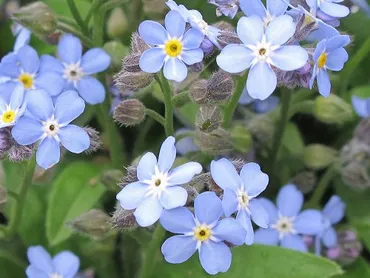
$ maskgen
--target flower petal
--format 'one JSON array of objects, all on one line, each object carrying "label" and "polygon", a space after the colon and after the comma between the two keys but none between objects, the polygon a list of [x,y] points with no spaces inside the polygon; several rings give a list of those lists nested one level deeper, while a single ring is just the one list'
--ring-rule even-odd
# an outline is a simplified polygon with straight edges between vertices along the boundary
[{"label": "flower petal", "polygon": [[239,222],[234,219],[230,218],[226,218],[221,220],[220,220],[217,225],[213,228],[212,233],[216,238],[225,241],[232,243],[234,245],[241,245],[245,242],[246,232]]},{"label": "flower petal", "polygon": [[23,117],[18,120],[16,125],[12,128],[12,135],[16,142],[21,145],[29,145],[34,143],[42,137],[44,132],[42,124],[38,121],[34,119],[26,117]]},{"label": "flower petal", "polygon": [[55,117],[57,121],[58,119],[59,124],[68,124],[82,114],[85,108],[85,102],[79,96],[77,92],[73,91],[67,91],[63,93],[57,98],[57,99],[55,103]]},{"label": "flower petal", "polygon": [[181,55],[182,60],[188,65],[192,65],[194,64],[202,61],[204,56],[204,52],[199,48],[198,49],[188,50],[184,50]]},{"label": "flower petal", "polygon": [[161,251],[164,257],[167,262],[175,264],[182,263],[188,260],[196,251],[197,241],[190,236],[186,236],[178,235],[179,236],[174,236],[167,239],[163,244],[161,248]]},{"label": "flower petal", "polygon": [[276,230],[272,229],[265,229],[259,228],[255,233],[255,237],[254,242],[255,244],[274,245],[278,245],[279,241],[279,234]]},{"label": "flower petal", "polygon": [[17,34],[13,49],[14,51],[15,52],[16,52],[22,47],[25,45],[29,44],[31,38],[31,34],[32,34],[30,30],[21,26],[18,34]]},{"label": "flower petal", "polygon": [[40,144],[36,153],[36,158],[37,164],[45,170],[50,168],[59,162],[60,158],[60,147],[58,142],[53,138],[46,137]]},{"label": "flower petal", "polygon": [[224,158],[223,158],[216,161],[212,161],[211,164],[211,174],[213,179],[217,185],[223,189],[230,188],[228,189],[236,190],[240,187],[241,181],[241,180],[235,168],[232,163],[228,160]]},{"label": "flower petal", "polygon": [[235,191],[232,190],[228,188],[226,188],[223,195],[222,202],[223,211],[224,211],[226,217],[230,217],[230,215],[234,213],[238,208],[238,199],[236,194]]},{"label": "flower petal", "polygon": [[334,3],[327,1],[320,1],[320,9],[325,13],[333,17],[346,17],[349,13],[350,12],[349,10],[346,6]]},{"label": "flower petal", "polygon": [[33,90],[27,94],[27,110],[37,119],[44,121],[46,121],[51,118],[54,110],[54,106],[51,98],[48,93],[44,90]]},{"label": "flower petal", "polygon": [[329,227],[331,228],[326,229],[323,234],[322,237],[323,245],[324,243],[325,247],[330,248],[336,247],[338,243],[337,236],[337,234],[334,228],[333,227]]},{"label": "flower petal", "polygon": [[264,34],[264,24],[260,17],[256,16],[252,16],[248,17],[243,17],[238,21],[237,28],[237,32],[238,36],[242,42],[246,45],[255,45],[261,41]]},{"label": "flower petal", "polygon": [[319,92],[322,96],[327,97],[329,96],[331,89],[331,85],[329,76],[326,70],[322,69],[321,68],[318,72],[317,77],[317,83]]},{"label": "flower petal", "polygon": [[86,131],[82,128],[78,126],[70,124],[66,126],[61,128],[60,129],[58,135],[60,139],[62,145],[69,151],[77,154],[81,153],[89,148],[90,144],[90,138]]},{"label": "flower petal", "polygon": [[347,35],[339,35],[328,39],[326,43],[326,51],[330,53],[340,48],[342,48],[348,45],[350,42],[351,41],[349,36]]},{"label": "flower petal", "polygon": [[277,197],[277,207],[281,215],[287,217],[293,217],[297,216],[301,209],[303,204],[303,196],[302,192],[298,190],[296,186],[291,184],[290,184],[283,186],[280,190]]},{"label": "flower petal", "polygon": [[226,272],[230,268],[231,264],[232,255],[230,249],[224,243],[220,242],[217,243],[212,241],[207,241],[202,244],[199,251],[199,258],[202,266],[207,273],[214,275],[220,272]]},{"label": "flower petal", "polygon": [[184,35],[182,40],[183,46],[186,49],[195,49],[199,48],[204,39],[204,34],[194,28],[190,28]]},{"label": "flower petal", "polygon": [[195,217],[198,219],[201,224],[212,224],[216,222],[220,218],[223,213],[221,200],[218,198],[214,192],[205,192],[198,195],[194,202]]},{"label": "flower petal", "polygon": [[166,173],[169,171],[173,164],[176,158],[175,138],[172,136],[170,136],[166,138],[166,139],[162,144],[160,150],[158,158],[158,165],[159,169],[162,173]]},{"label": "flower petal", "polygon": [[317,61],[320,56],[324,51],[325,53],[326,48],[326,44],[327,40],[325,39],[324,39],[319,42],[318,43],[315,49],[313,56],[313,60],[316,61]]},{"label": "flower petal", "polygon": [[51,273],[53,270],[52,259],[49,253],[41,246],[33,246],[28,248],[27,255],[29,261],[31,265],[32,266],[46,273]]},{"label": "flower petal", "polygon": [[147,20],[140,23],[138,31],[140,36],[147,44],[154,45],[163,45],[168,38],[168,34],[164,27],[160,24],[157,22],[149,20]]},{"label": "flower petal", "polygon": [[339,48],[330,53],[327,58],[326,65],[327,68],[333,71],[339,71],[343,69],[344,65],[344,63],[348,61],[348,54],[344,48]]},{"label": "flower petal", "polygon": [[236,220],[243,226],[246,231],[246,233],[245,244],[250,245],[254,243],[254,232],[252,224],[250,217],[247,213],[245,209],[241,209],[237,214]]},{"label": "flower petal", "polygon": [[276,87],[277,83],[277,78],[274,72],[271,68],[270,65],[264,62],[259,62],[252,66],[249,72],[247,83],[247,89],[251,97],[257,99],[264,100],[268,98],[272,94]]},{"label": "flower petal", "polygon": [[286,43],[294,34],[296,29],[296,26],[294,22],[292,17],[288,15],[282,15],[272,20],[267,27],[265,32],[267,41],[273,45],[282,45]]},{"label": "flower petal", "polygon": [[370,104],[370,98],[365,98],[367,99],[356,97],[358,96],[352,96],[352,105],[356,113],[361,117],[369,117],[370,115],[370,108],[369,110]]},{"label": "flower petal", "polygon": [[99,48],[93,48],[86,52],[82,57],[81,64],[81,69],[82,67],[84,73],[87,74],[93,74],[101,72],[107,69],[109,66],[111,62],[111,58],[103,49]]},{"label": "flower petal", "polygon": [[241,170],[240,175],[241,178],[245,188],[248,194],[248,196],[252,197],[256,197],[257,196],[266,189],[267,185],[268,185],[269,179],[268,175],[262,172],[260,167],[258,164],[254,163],[246,163]]},{"label": "flower petal", "polygon": [[130,210],[135,209],[140,205],[149,189],[148,190],[148,185],[144,184],[140,182],[134,182],[127,185],[117,194],[116,198],[120,203],[120,204],[123,209]]},{"label": "flower petal", "polygon": [[26,272],[27,278],[50,278],[49,274],[45,272],[44,271],[37,268],[32,265],[31,265],[27,267]]},{"label": "flower petal", "polygon": [[[288,6],[287,2],[279,0],[267,0],[267,10],[269,11],[270,15],[276,16],[280,16],[284,14],[288,7]],[[289,1],[288,2],[289,4]]]},{"label": "flower petal", "polygon": [[22,104],[24,100],[24,87],[21,85],[17,85],[15,89],[13,91],[11,95],[10,102],[9,107],[14,110],[19,109]]},{"label": "flower petal", "polygon": [[260,203],[263,207],[267,213],[269,217],[269,223],[271,224],[276,223],[276,222],[278,218],[278,211],[275,205],[269,200],[265,198],[258,198],[258,199]]},{"label": "flower petal", "polygon": [[249,17],[253,16],[257,16],[261,18],[264,18],[266,15],[266,10],[261,0],[239,0],[241,10]]},{"label": "flower petal", "polygon": [[38,55],[35,49],[28,45],[25,45],[19,49],[17,53],[17,57],[19,62],[20,62],[20,66],[23,70],[24,72],[32,74],[37,73],[38,70],[40,65],[40,60]]},{"label": "flower petal", "polygon": [[288,46],[283,46],[274,51],[270,57],[274,65],[280,69],[287,71],[290,71],[298,69],[302,67],[306,64],[308,59],[308,55],[307,51],[303,48],[299,46],[295,45],[290,45]]},{"label": "flower petal", "polygon": [[249,202],[249,206],[248,207],[251,213],[251,216],[254,223],[255,223],[262,228],[267,228],[269,223],[269,217],[267,212],[259,201],[260,200],[254,199],[253,199]]},{"label": "flower petal", "polygon": [[166,79],[171,80],[178,82],[182,82],[187,76],[188,71],[186,65],[181,61],[177,58],[169,58],[165,63],[163,72]]},{"label": "flower petal", "polygon": [[317,210],[309,209],[302,211],[296,218],[293,223],[293,226],[296,231],[301,234],[308,235],[317,235],[323,228],[323,217],[321,212]]},{"label": "flower petal", "polygon": [[339,196],[335,195],[330,198],[328,202],[325,206],[322,212],[325,217],[330,219],[331,224],[336,224],[342,220],[344,216],[345,210],[346,205],[345,204],[340,198]]},{"label": "flower petal", "polygon": [[192,232],[194,227],[196,226],[193,215],[190,211],[190,210],[184,207],[179,207],[174,209],[168,210],[164,210],[160,218],[160,222],[163,227],[163,228],[172,233],[180,233],[184,234],[187,233]]},{"label": "flower petal", "polygon": [[179,38],[184,34],[186,22],[178,11],[169,11],[165,17],[165,27],[172,38],[173,37]]},{"label": "flower petal", "polygon": [[81,59],[82,53],[82,45],[79,39],[76,37],[70,34],[65,34],[60,38],[58,46],[58,55],[63,62],[67,64],[74,64],[78,63]]},{"label": "flower petal", "polygon": [[98,104],[103,102],[105,98],[105,89],[103,85],[98,80],[94,78],[89,76],[84,76],[77,84],[77,88],[78,92],[83,99],[89,104],[93,105]]},{"label": "flower petal", "polygon": [[64,276],[67,277],[75,277],[79,269],[80,265],[80,260],[76,255],[69,251],[64,251],[59,253],[53,258],[53,260],[54,270],[59,274]]},{"label": "flower petal", "polygon": [[181,185],[190,182],[196,174],[200,174],[202,170],[202,166],[199,163],[195,162],[188,162],[171,170],[168,177],[168,181],[169,185]]},{"label": "flower petal", "polygon": [[134,213],[134,215],[138,224],[142,227],[147,227],[155,223],[160,217],[163,210],[163,208],[158,199],[153,197],[154,196],[147,196],[141,203],[137,208]]},{"label": "flower petal", "polygon": [[139,65],[142,71],[149,73],[155,73],[159,71],[163,67],[166,55],[163,49],[154,47],[144,51],[140,58]]},{"label": "flower petal", "polygon": [[40,65],[39,72],[41,73],[49,71],[53,71],[58,73],[63,75],[64,67],[60,61],[56,58],[52,56],[48,55],[42,55],[40,58]]},{"label": "flower petal", "polygon": [[262,101],[260,100],[256,100],[253,105],[254,109],[256,113],[261,113],[261,114],[270,112],[276,108],[280,101],[278,97],[274,96],[271,96],[266,99],[267,100]]},{"label": "flower petal", "polygon": [[165,191],[163,191],[160,197],[160,202],[163,207],[168,210],[171,209],[184,206],[186,203],[188,197],[188,193],[187,192],[183,187],[179,186],[174,186],[170,187],[167,187]]},{"label": "flower petal", "polygon": [[62,77],[62,76],[57,73],[53,72],[45,72],[38,74],[36,78],[35,79],[35,84],[37,89],[43,89],[48,92],[51,96],[55,96],[60,94],[62,91],[65,85],[65,81]]},{"label": "flower petal", "polygon": [[150,152],[149,152],[144,155],[143,155],[139,161],[137,168],[137,176],[139,180],[143,182],[143,181],[150,180],[155,173],[155,168],[157,164],[157,160],[154,154]]},{"label": "flower petal", "polygon": [[222,69],[230,73],[239,73],[245,70],[250,67],[254,58],[252,51],[246,47],[242,45],[235,44],[231,44],[223,48],[220,54],[216,58],[218,66]]},{"label": "flower petal", "polygon": [[308,252],[307,247],[301,237],[297,235],[288,235],[282,238],[281,245],[282,247],[291,249],[303,252]]}]

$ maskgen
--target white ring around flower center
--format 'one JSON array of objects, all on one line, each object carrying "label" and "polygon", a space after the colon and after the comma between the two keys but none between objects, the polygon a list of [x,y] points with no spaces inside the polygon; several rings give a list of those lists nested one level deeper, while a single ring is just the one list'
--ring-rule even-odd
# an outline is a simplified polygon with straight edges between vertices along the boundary
[{"label": "white ring around flower center", "polygon": [[45,122],[43,127],[44,129],[45,134],[49,137],[53,137],[57,135],[59,131],[60,127],[59,123],[56,120],[52,119],[51,119],[46,122]]},{"label": "white ring around flower center", "polygon": [[240,189],[239,189],[237,193],[238,204],[239,208],[247,208],[249,204],[250,199],[248,195],[244,190]]},{"label": "white ring around flower center", "polygon": [[76,82],[80,80],[84,75],[84,73],[79,63],[75,64],[66,64],[64,65],[65,67],[63,75],[63,78],[69,81],[70,82]]},{"label": "white ring around flower center", "polygon": [[49,275],[49,278],[65,278],[63,276],[57,273],[53,273]]},{"label": "white ring around flower center", "polygon": [[149,190],[148,195],[154,195],[154,196],[159,198],[160,197],[162,192],[165,190],[168,185],[168,173],[161,173],[157,165],[155,168],[155,173],[147,183],[149,184]]},{"label": "white ring around flower center", "polygon": [[280,216],[276,223],[272,225],[271,226],[271,227],[279,232],[279,238],[281,239],[285,236],[289,234],[296,234],[296,232],[294,229],[293,225],[294,217],[290,217]]}]

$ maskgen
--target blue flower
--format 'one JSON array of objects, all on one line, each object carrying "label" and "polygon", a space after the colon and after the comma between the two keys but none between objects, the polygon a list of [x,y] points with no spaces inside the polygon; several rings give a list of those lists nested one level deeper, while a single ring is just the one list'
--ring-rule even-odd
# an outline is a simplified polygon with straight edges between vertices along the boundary
[{"label": "blue flower", "polygon": [[341,0],[319,0],[321,1],[313,0],[306,0],[306,2],[312,11],[315,13],[320,9],[322,12],[332,17],[338,18],[345,17],[349,14],[349,10],[346,6],[338,4],[339,3],[343,1]]},{"label": "blue flower", "polygon": [[198,174],[202,171],[202,167],[199,163],[193,162],[189,162],[170,170],[176,158],[175,138],[170,135],[163,143],[160,150],[158,161],[154,154],[150,152],[146,153],[140,160],[137,167],[137,175],[138,181],[127,185],[117,195],[117,199],[123,208],[129,210],[137,209],[133,212],[137,222],[140,226],[145,227],[152,225],[160,218],[163,208],[168,209],[184,206],[187,200],[188,195],[186,190],[180,186],[191,181],[194,175]]},{"label": "blue flower", "polygon": [[12,26],[12,32],[15,37],[16,35],[16,40],[13,48],[14,52],[16,52],[22,47],[29,44],[31,38],[31,34],[32,34],[30,30],[17,23],[14,23]]},{"label": "blue flower", "polygon": [[283,45],[292,37],[296,30],[296,26],[291,16],[283,15],[272,20],[265,30],[264,23],[258,16],[242,17],[239,21],[237,27],[237,33],[243,44],[231,44],[226,46],[217,58],[217,64],[224,70],[231,73],[239,73],[250,68],[247,83],[247,90],[252,98],[263,100],[272,94],[277,85],[277,78],[272,66],[288,71],[296,70],[304,66],[308,59],[308,54],[306,50],[297,45]]},{"label": "blue flower", "polygon": [[64,83],[63,79],[59,75],[44,68],[44,63],[40,60],[36,51],[30,45],[25,45],[20,48],[14,56],[10,59],[1,63],[0,74],[1,74],[10,78],[10,80],[1,86],[6,86],[7,91],[11,92],[17,84],[22,84],[26,92],[27,99],[29,95],[27,92],[36,89],[44,89],[52,96],[59,95],[63,89]]},{"label": "blue flower", "polygon": [[279,103],[279,98],[276,96],[271,96],[269,97],[265,100],[256,100],[249,96],[249,95],[246,89],[245,88],[239,100],[239,103],[243,105],[251,105],[253,110],[257,113],[261,114],[270,112],[271,111],[276,108]]},{"label": "blue flower", "polygon": [[269,182],[269,178],[266,174],[262,172],[259,165],[255,163],[247,163],[242,169],[239,176],[235,168],[231,162],[224,158],[217,161],[212,161],[211,166],[211,175],[216,184],[224,190],[222,205],[226,216],[228,217],[235,212],[237,212],[236,220],[245,228],[246,232],[245,244],[251,245],[254,240],[254,233],[251,220],[252,219],[254,223],[261,227],[267,228],[269,221],[267,213],[259,201],[256,197],[265,190]]},{"label": "blue flower", "polygon": [[319,93],[325,97],[329,96],[331,88],[330,78],[328,74],[327,69],[334,71],[339,71],[343,68],[344,64],[348,59],[348,55],[346,51],[343,47],[350,43],[350,37],[347,35],[341,35],[339,36],[333,37],[327,40],[325,39],[319,42],[317,45],[313,55],[314,67],[312,76],[310,82],[310,88],[312,89],[315,80],[317,77],[317,81]]},{"label": "blue flower", "polygon": [[105,71],[109,67],[111,60],[110,56],[101,48],[94,48],[89,50],[82,56],[82,45],[80,40],[76,37],[67,33],[60,40],[58,46],[58,55],[61,60],[61,62],[54,57],[47,55],[42,56],[41,58],[45,65],[44,67],[49,70],[57,72],[65,81],[64,85],[64,89],[76,90],[83,99],[88,103],[93,105],[104,102],[105,96],[105,89],[102,83],[90,75]]},{"label": "blue flower", "polygon": [[300,235],[315,235],[321,232],[323,217],[320,211],[309,209],[300,212],[303,204],[303,194],[292,184],[283,186],[277,196],[277,208],[272,202],[267,199],[263,198],[259,200],[268,213],[270,221],[268,229],[260,229],[256,232],[255,239],[255,243],[270,245],[276,245],[280,244],[283,247],[305,252],[307,252],[307,247]]},{"label": "blue flower", "polygon": [[130,90],[126,90],[125,92],[121,93],[118,88],[114,85],[110,87],[110,92],[112,93],[113,97],[111,101],[111,106],[110,113],[113,113],[114,109],[117,107],[120,102],[133,95],[134,93],[134,92]]},{"label": "blue flower", "polygon": [[45,169],[48,169],[60,161],[60,144],[72,153],[80,153],[88,149],[90,145],[90,138],[84,129],[70,123],[83,113],[85,106],[84,102],[75,91],[67,91],[61,94],[56,100],[54,105],[50,96],[43,90],[35,90],[27,102],[27,107],[30,117],[22,117],[17,123],[12,130],[12,134],[17,143],[21,145],[29,145],[39,141],[39,145],[36,154],[36,160],[38,165]]},{"label": "blue flower", "polygon": [[332,248],[337,246],[337,234],[333,226],[338,223],[343,219],[345,211],[345,204],[338,196],[334,195],[329,200],[322,210],[323,218],[323,229],[320,234],[316,236],[315,241],[315,251],[318,256],[321,252],[321,240],[326,248]]},{"label": "blue flower", "polygon": [[161,249],[163,255],[167,262],[176,264],[185,262],[198,250],[201,264],[207,273],[214,275],[220,272],[225,272],[230,268],[232,256],[230,249],[223,241],[229,242],[235,245],[242,245],[245,238],[245,230],[235,219],[229,218],[220,219],[223,213],[222,209],[221,200],[212,192],[206,192],[201,194],[195,199],[194,206],[195,216],[186,208],[182,207],[163,211],[160,221],[161,225],[168,231],[177,234],[183,234],[171,237],[164,242]]},{"label": "blue flower", "polygon": [[[194,140],[191,136],[188,136],[177,141],[175,146],[178,153],[182,155],[186,155],[187,153],[194,152],[198,151],[199,149],[197,145],[195,145]],[[179,135],[187,132],[191,129],[183,128],[176,131],[176,135]]]},{"label": "blue flower", "polygon": [[14,126],[19,118],[24,114],[26,107],[26,105],[24,101],[24,90],[23,86],[19,85],[15,87],[15,88],[11,95],[10,99],[8,102],[1,94],[0,97],[0,128],[11,126]]},{"label": "blue flower", "polygon": [[209,3],[214,5],[218,7],[217,8],[216,12],[217,16],[221,16],[222,14],[232,19],[234,18],[237,13],[239,9],[239,0],[209,0]]},{"label": "blue flower", "polygon": [[80,261],[78,257],[69,251],[62,251],[52,258],[48,252],[41,246],[33,246],[28,248],[27,255],[30,265],[27,267],[26,272],[27,278],[74,278],[79,270],[80,265]]},{"label": "blue flower", "polygon": [[239,0],[241,10],[248,16],[258,16],[263,20],[266,25],[267,26],[271,20],[284,14],[286,11],[288,7],[288,3],[284,1],[280,0],[267,0],[266,3],[267,9],[266,9],[261,0]]},{"label": "blue flower", "polygon": [[182,82],[187,76],[187,68],[185,64],[192,65],[202,61],[204,56],[203,51],[199,48],[204,38],[203,34],[195,29],[192,28],[185,32],[186,23],[181,16],[179,12],[175,11],[170,11],[165,18],[165,23],[166,29],[160,24],[156,22],[147,20],[141,23],[139,27],[139,33],[141,37],[145,42],[153,47],[145,51],[141,56],[139,65],[144,72],[153,73],[159,72],[164,65],[164,75],[167,79]]},{"label": "blue flower", "polygon": [[352,105],[355,111],[360,117],[365,118],[370,117],[370,98],[361,98],[356,96],[352,96]]}]

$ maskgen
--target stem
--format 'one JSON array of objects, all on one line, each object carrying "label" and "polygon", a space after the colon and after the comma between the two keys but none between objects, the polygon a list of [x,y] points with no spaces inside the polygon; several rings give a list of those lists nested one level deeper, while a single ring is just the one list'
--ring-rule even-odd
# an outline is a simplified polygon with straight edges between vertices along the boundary
[{"label": "stem", "polygon": [[160,246],[165,235],[165,231],[159,223],[158,223],[148,247],[144,255],[145,256],[143,259],[142,270],[139,277],[142,278],[149,278],[153,276],[152,272],[154,268],[155,264],[157,260],[155,254],[156,256],[156,252],[160,249]]},{"label": "stem", "polygon": [[156,74],[155,77],[156,81],[158,82],[161,88],[164,97],[165,111],[165,128],[166,136],[170,136],[174,134],[173,119],[173,113],[172,96],[171,89],[169,84],[167,80],[164,76],[163,73],[160,79]]},{"label": "stem", "polygon": [[180,107],[182,106],[189,101],[190,101],[189,92],[190,91],[184,91],[176,95],[172,98],[172,102],[175,107]]},{"label": "stem", "polygon": [[79,38],[80,38],[83,44],[89,48],[93,47],[92,46],[92,43],[90,39],[84,35],[78,30],[76,29],[72,26],[71,25],[61,21],[60,20],[57,24],[58,29],[67,33],[69,33],[73,34]]},{"label": "stem", "polygon": [[270,156],[271,170],[271,174],[273,174],[274,173],[275,165],[277,161],[277,157],[281,146],[281,143],[285,129],[286,126],[288,122],[289,111],[289,107],[291,102],[292,93],[291,92],[287,90],[283,90],[282,93],[282,101],[281,99],[282,105],[280,111],[281,115],[279,124],[275,132],[273,140],[273,143]]},{"label": "stem", "polygon": [[95,0],[93,4],[94,6],[95,4],[97,8],[93,12],[93,21],[94,19],[93,32],[92,39],[94,46],[100,47],[103,45],[104,39],[104,19],[105,15],[106,14],[101,11],[100,10],[101,0]]},{"label": "stem", "polygon": [[155,111],[151,109],[146,108],[145,111],[147,115],[156,121],[164,127],[165,127],[166,123],[165,118]]},{"label": "stem", "polygon": [[299,113],[308,114],[312,114],[314,109],[314,101],[312,100],[307,100],[299,103],[295,104],[292,105],[290,111],[289,109],[289,114],[288,118],[291,119],[295,114]]},{"label": "stem", "polygon": [[88,28],[80,14],[75,4],[74,0],[67,0],[68,5],[73,17],[81,29],[82,33],[86,36],[89,36],[89,32]]},{"label": "stem", "polygon": [[224,118],[224,122],[223,125],[225,128],[230,127],[234,112],[238,104],[238,102],[242,94],[246,84],[246,80],[247,76],[245,73],[244,75],[239,77],[235,90],[225,110]]}]

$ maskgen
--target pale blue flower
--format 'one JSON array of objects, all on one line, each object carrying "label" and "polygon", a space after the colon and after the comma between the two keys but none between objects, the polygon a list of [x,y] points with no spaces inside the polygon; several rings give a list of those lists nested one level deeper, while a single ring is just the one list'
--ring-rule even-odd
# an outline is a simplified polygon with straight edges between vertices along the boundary
[{"label": "pale blue flower", "polygon": [[202,167],[199,163],[193,162],[189,162],[170,170],[176,158],[175,138],[170,136],[162,144],[158,158],[151,152],[146,153],[140,160],[137,167],[137,175],[138,181],[127,185],[118,193],[116,197],[123,209],[131,210],[135,209],[134,215],[138,224],[143,227],[149,226],[155,223],[160,217],[163,209],[172,209],[178,207],[184,206],[187,200],[188,195],[186,190],[180,186],[191,181],[194,176],[202,171]]},{"label": "pale blue flower", "polygon": [[356,96],[352,96],[352,105],[354,109],[358,116],[365,118],[370,117],[370,98],[361,98]]},{"label": "pale blue flower", "polygon": [[141,23],[139,27],[139,34],[144,41],[153,47],[145,51],[140,58],[140,67],[144,72],[155,73],[159,71],[163,68],[164,76],[169,80],[173,80],[177,82],[182,82],[187,76],[188,71],[186,65],[192,65],[202,61],[204,56],[203,51],[199,48],[204,38],[203,34],[195,29],[192,28],[185,32],[186,23],[181,16],[179,12],[175,11],[170,11],[165,18],[165,25],[166,29],[160,24],[156,22],[148,20]]},{"label": "pale blue flower", "polygon": [[247,89],[245,88],[239,100],[239,103],[243,105],[249,105],[252,107],[253,111],[260,114],[267,113],[275,109],[279,103],[279,98],[276,96],[269,96],[267,99],[263,100],[253,99],[253,98],[249,96]]},{"label": "pale blue flower", "polygon": [[310,82],[310,88],[312,89],[315,79],[317,79],[317,83],[319,92],[322,96],[327,97],[329,96],[331,90],[331,86],[330,79],[328,74],[327,69],[334,71],[339,71],[343,68],[344,64],[348,59],[348,55],[344,47],[350,43],[350,37],[347,35],[342,35],[320,41],[317,45],[313,55],[313,60],[315,64],[313,69],[313,73]]},{"label": "pale blue flower", "polygon": [[23,145],[29,145],[39,141],[38,148],[36,154],[36,160],[38,165],[46,170],[59,162],[61,153],[60,144],[69,151],[73,153],[81,153],[89,148],[90,144],[90,138],[86,131],[82,128],[70,123],[84,112],[85,102],[78,95],[76,91],[67,91],[61,94],[56,100],[54,105],[50,96],[43,90],[35,90],[27,101],[27,109],[29,113],[30,117],[22,117],[12,129],[12,135],[18,144]]},{"label": "pale blue flower", "polygon": [[[175,145],[176,147],[177,153],[179,153],[181,155],[185,155],[189,153],[199,151],[199,147],[194,143],[194,138],[190,136],[188,136],[177,141]],[[176,136],[187,132],[192,130],[185,128],[183,128],[176,131]]]},{"label": "pale blue flower", "polygon": [[48,252],[41,246],[32,246],[28,248],[27,255],[30,265],[27,267],[26,272],[27,278],[73,278],[76,276],[80,266],[80,260],[76,255],[69,251],[63,251],[59,253],[52,258]]},{"label": "pale blue flower", "polygon": [[350,10],[346,6],[338,4],[339,3],[343,2],[343,0],[306,0],[306,2],[314,14],[320,9],[322,12],[332,17],[336,18],[340,18],[345,17],[349,14]]},{"label": "pale blue flower", "polygon": [[261,0],[239,0],[241,10],[248,16],[259,16],[264,22],[266,26],[268,25],[271,20],[284,14],[288,7],[288,3],[284,1],[280,0],[266,0],[266,9]]},{"label": "pale blue flower", "polygon": [[101,48],[92,48],[82,55],[82,45],[80,40],[76,37],[66,33],[60,40],[58,46],[58,55],[61,61],[58,60],[54,57],[47,55],[43,55],[41,59],[43,63],[43,68],[57,73],[64,79],[64,90],[76,90],[83,99],[88,103],[93,105],[104,102],[105,96],[105,89],[102,83],[91,75],[104,71],[109,67],[111,60],[110,56]]},{"label": "pale blue flower", "polygon": [[110,113],[113,113],[114,109],[117,107],[120,102],[133,95],[134,93],[134,92],[130,90],[126,90],[125,92],[121,93],[118,88],[114,85],[110,87],[110,91],[113,97],[111,101],[111,106]]},{"label": "pale blue flower", "polygon": [[217,16],[221,16],[222,14],[232,19],[234,18],[237,13],[239,9],[239,0],[209,0],[209,3],[214,5],[218,7],[217,8],[216,12]]},{"label": "pale blue flower", "polygon": [[206,192],[199,195],[194,202],[194,208],[195,216],[186,208],[182,207],[163,211],[160,221],[161,225],[168,231],[177,234],[182,234],[171,237],[164,242],[161,249],[163,255],[167,262],[175,264],[183,263],[187,260],[198,250],[200,262],[204,270],[208,273],[214,275],[220,272],[225,272],[230,268],[232,257],[230,249],[224,242],[228,242],[234,245],[242,245],[245,239],[246,233],[242,226],[234,219],[228,218],[220,219],[223,213],[221,201],[214,192]]},{"label": "pale blue flower", "polygon": [[270,96],[277,86],[277,77],[271,66],[277,67],[282,70],[289,71],[295,70],[304,66],[308,59],[308,54],[306,50],[297,45],[283,45],[295,34],[296,26],[291,16],[283,15],[272,20],[265,30],[264,22],[258,16],[242,17],[239,21],[237,27],[237,33],[243,44],[231,44],[226,46],[217,58],[217,64],[224,70],[231,73],[239,73],[250,68],[247,81],[247,90],[252,98],[263,100]]},{"label": "pale blue flower", "polygon": [[11,126],[14,126],[18,120],[24,113],[26,108],[26,104],[24,101],[24,89],[22,85],[17,85],[11,95],[9,100],[5,99],[1,93],[0,96],[0,128]]},{"label": "pale blue flower", "polygon": [[31,34],[32,34],[30,30],[24,27],[21,24],[15,23],[12,26],[12,32],[16,39],[13,49],[14,52],[16,52],[22,47],[29,44],[31,38]]},{"label": "pale blue flower", "polygon": [[222,205],[226,217],[228,217],[235,212],[237,212],[236,220],[243,226],[247,233],[246,235],[245,242],[247,245],[251,245],[254,240],[254,233],[251,220],[256,224],[261,227],[267,228],[269,221],[268,215],[256,197],[262,193],[267,187],[269,180],[268,175],[262,172],[259,165],[255,163],[248,163],[244,165],[239,175],[231,162],[224,158],[217,161],[212,161],[211,166],[211,174],[213,179],[218,186],[224,190]]},{"label": "pale blue flower", "polygon": [[268,213],[269,217],[269,225],[268,229],[260,229],[256,231],[255,239],[255,243],[270,245],[278,245],[303,252],[307,252],[307,247],[303,239],[300,235],[317,235],[322,229],[323,216],[319,210],[308,209],[301,212],[304,198],[302,193],[297,189],[295,185],[290,184],[282,187],[279,192],[277,198],[277,207],[269,200],[261,197],[259,201]]}]

